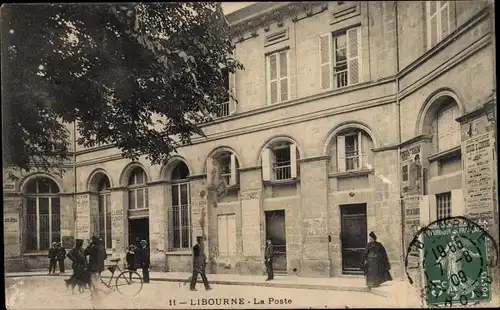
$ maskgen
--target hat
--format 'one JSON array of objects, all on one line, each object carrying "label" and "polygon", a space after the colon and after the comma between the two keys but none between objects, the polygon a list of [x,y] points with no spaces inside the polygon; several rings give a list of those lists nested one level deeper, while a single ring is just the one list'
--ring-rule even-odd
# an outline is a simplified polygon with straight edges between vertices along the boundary
[{"label": "hat", "polygon": [[196,240],[203,240],[203,237],[202,236],[198,236],[197,235]]},{"label": "hat", "polygon": [[375,240],[377,240],[377,236],[376,235],[373,231],[369,233],[369,236]]},{"label": "hat", "polygon": [[147,241],[145,240],[141,240],[140,243],[142,244],[146,244],[147,246]]},{"label": "hat", "polygon": [[267,237],[267,239],[265,240],[271,241],[272,240],[271,237]]},{"label": "hat", "polygon": [[57,242],[52,242],[52,246],[58,245],[57,244]]}]

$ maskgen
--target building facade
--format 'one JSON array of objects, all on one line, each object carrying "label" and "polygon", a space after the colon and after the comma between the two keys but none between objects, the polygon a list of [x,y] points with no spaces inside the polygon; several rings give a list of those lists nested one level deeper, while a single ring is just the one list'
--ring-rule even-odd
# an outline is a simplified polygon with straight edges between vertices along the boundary
[{"label": "building facade", "polygon": [[[191,247],[197,235],[206,234],[210,271],[215,273],[264,274],[263,255],[266,237],[272,237],[277,252],[276,269],[284,273],[305,276],[325,277],[360,273],[360,259],[369,232],[374,231],[387,249],[394,276],[403,277],[405,248],[414,229],[438,218],[471,213],[493,218],[498,209],[495,196],[496,174],[490,170],[491,189],[482,189],[492,202],[477,205],[473,212],[467,208],[475,203],[467,196],[474,181],[466,165],[465,144],[488,140],[488,165],[493,164],[495,137],[483,107],[495,93],[495,50],[493,9],[487,1],[420,1],[255,3],[228,15],[236,47],[235,56],[246,68],[228,78],[228,87],[234,90],[238,101],[222,105],[220,119],[202,126],[207,138],[195,137],[192,145],[181,148],[166,166],[154,166],[143,158],[136,162],[121,158],[117,148],[102,146],[86,149],[74,143],[74,158],[63,176],[38,173],[23,175],[17,183],[4,182],[4,219],[7,268],[11,270],[45,268],[47,249],[51,241],[61,241],[69,248],[76,238],[88,239],[94,231],[100,232],[111,257],[123,257],[127,245],[139,238],[149,240],[153,270],[191,271]],[[207,187],[214,164],[215,160],[227,187],[217,206],[207,205]]]}]

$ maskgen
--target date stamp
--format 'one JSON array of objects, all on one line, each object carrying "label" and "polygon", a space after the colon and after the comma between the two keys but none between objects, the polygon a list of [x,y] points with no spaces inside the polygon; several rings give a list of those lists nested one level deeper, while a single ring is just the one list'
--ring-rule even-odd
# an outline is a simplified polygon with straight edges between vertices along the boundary
[{"label": "date stamp", "polygon": [[408,248],[405,261],[406,272],[411,285],[416,281],[410,276],[408,260],[417,257],[418,261],[417,265],[418,271],[422,300],[429,306],[436,307],[443,306],[448,307],[474,305],[490,301],[492,292],[491,285],[493,281],[489,269],[496,266],[498,262],[498,248],[495,241],[482,225],[476,223],[464,217],[454,217],[436,221],[419,230],[411,242]]}]

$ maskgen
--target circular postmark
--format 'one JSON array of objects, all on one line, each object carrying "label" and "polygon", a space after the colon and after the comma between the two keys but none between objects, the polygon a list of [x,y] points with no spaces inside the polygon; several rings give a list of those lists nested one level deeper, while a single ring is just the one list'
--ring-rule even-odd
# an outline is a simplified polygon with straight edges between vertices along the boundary
[{"label": "circular postmark", "polygon": [[491,300],[491,286],[492,280],[489,269],[498,265],[498,247],[493,237],[480,225],[473,221],[462,216],[445,218],[435,221],[424,227],[419,229],[409,244],[405,258],[405,271],[411,285],[417,286],[421,293],[422,301],[429,306],[461,306],[472,305]]}]

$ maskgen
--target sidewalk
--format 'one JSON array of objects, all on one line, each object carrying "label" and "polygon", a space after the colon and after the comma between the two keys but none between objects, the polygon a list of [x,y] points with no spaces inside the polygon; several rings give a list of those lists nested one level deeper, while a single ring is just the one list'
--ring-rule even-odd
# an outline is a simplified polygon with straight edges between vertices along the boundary
[{"label": "sidewalk", "polygon": [[[275,279],[271,281],[265,281],[265,276],[242,275],[222,274],[207,274],[210,283],[222,285],[256,286],[284,288],[309,289],[320,290],[350,291],[361,292],[369,292],[365,285],[365,279],[362,277],[346,277],[324,278],[313,278],[285,275],[275,275]],[[188,283],[192,274],[181,272],[150,272],[150,277],[151,281],[160,281]],[[386,297],[398,295],[402,293],[402,287],[405,283],[402,281],[392,281],[372,290],[373,293]],[[36,271],[32,272],[8,273],[4,276],[12,277],[48,276],[46,271]],[[109,278],[109,272],[105,271],[102,278]],[[56,275],[53,277],[68,277],[70,273],[62,275]],[[202,283],[200,277],[197,283]]]}]

